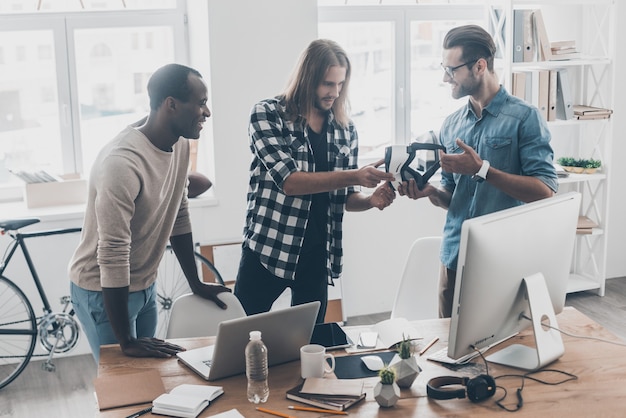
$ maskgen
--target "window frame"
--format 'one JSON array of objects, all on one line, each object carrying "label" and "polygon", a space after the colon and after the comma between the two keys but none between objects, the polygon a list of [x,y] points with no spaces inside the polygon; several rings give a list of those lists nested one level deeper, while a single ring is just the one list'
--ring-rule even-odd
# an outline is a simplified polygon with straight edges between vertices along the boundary
[{"label": "window frame", "polygon": [[[188,63],[190,58],[186,2],[178,0],[176,9],[139,9],[106,11],[48,12],[9,14],[0,14],[0,31],[7,32],[46,30],[52,33],[53,39],[57,89],[57,100],[59,123],[59,134],[61,138],[61,165],[64,173],[80,173],[83,177],[87,177],[89,167],[84,167],[82,151],[82,142],[80,120],[80,112],[75,43],[76,31],[83,29],[99,29],[129,27],[167,26],[172,28],[175,62]],[[0,184],[2,197],[0,202],[18,201],[22,199],[22,187],[11,184]]]},{"label": "window frame", "polygon": [[392,112],[395,144],[402,145],[412,142],[411,133],[411,72],[410,39],[411,23],[415,21],[454,20],[482,20],[486,22],[486,7],[482,2],[475,4],[417,5],[380,5],[364,6],[352,5],[318,6],[318,23],[360,22],[392,22],[394,29],[394,51],[393,56],[395,84],[396,88],[392,96]]}]

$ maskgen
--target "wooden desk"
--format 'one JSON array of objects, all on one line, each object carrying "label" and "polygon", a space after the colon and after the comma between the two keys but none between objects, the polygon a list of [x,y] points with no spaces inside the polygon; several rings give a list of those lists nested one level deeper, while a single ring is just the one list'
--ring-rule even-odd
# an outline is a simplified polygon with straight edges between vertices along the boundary
[{"label": "wooden desk", "polygon": [[[544,385],[527,379],[523,390],[524,406],[514,417],[562,416],[566,417],[623,416],[626,406],[626,391],[623,386],[626,375],[626,347],[585,339],[578,339],[563,335],[566,353],[549,367],[578,375],[578,380],[555,386]],[[423,371],[410,389],[401,390],[401,398],[393,408],[379,408],[372,395],[372,390],[379,378],[364,379],[367,395],[365,401],[349,409],[350,415],[361,417],[396,417],[483,416],[487,415],[502,416],[507,414],[495,404],[494,399],[502,395],[499,389],[496,396],[478,404],[474,404],[466,399],[459,399],[438,401],[427,398],[425,386],[430,378],[441,375],[455,375],[473,376],[484,372],[481,359],[474,364],[455,373],[419,356],[418,361]],[[98,376],[118,375],[139,369],[157,368],[167,391],[182,383],[207,383],[173,358],[169,359],[132,358],[122,355],[118,347],[114,345],[102,348]],[[269,376],[270,398],[264,407],[289,414],[295,417],[312,418],[331,416],[311,412],[289,411],[286,406],[295,403],[286,399],[285,392],[299,382],[299,360],[270,368]],[[199,415],[205,417],[235,408],[246,417],[272,418],[272,416],[255,410],[255,406],[246,400],[246,379],[245,374],[208,383],[223,386],[226,392]],[[573,308],[567,308],[556,317],[560,328],[573,334],[597,337],[617,341],[621,340],[581,313]],[[433,336],[439,336],[440,340],[431,350],[436,350],[447,344],[448,320],[438,319],[414,322],[427,343]],[[498,385],[506,387],[509,394],[508,405],[516,405],[515,392],[520,384],[520,379],[498,379]],[[97,416],[104,418],[125,417],[142,408],[142,405],[100,412]],[[212,338],[176,339],[178,344],[189,348],[194,348],[212,343]],[[494,376],[523,371],[490,364],[489,373]],[[527,331],[502,345],[532,341],[533,337]],[[144,417],[157,416],[148,414]]]}]

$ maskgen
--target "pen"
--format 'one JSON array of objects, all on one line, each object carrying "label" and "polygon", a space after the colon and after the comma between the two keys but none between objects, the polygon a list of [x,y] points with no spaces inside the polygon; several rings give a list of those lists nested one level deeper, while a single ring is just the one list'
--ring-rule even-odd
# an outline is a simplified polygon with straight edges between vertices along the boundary
[{"label": "pen", "polygon": [[151,412],[152,411],[152,407],[148,407],[144,409],[143,409],[132,414],[125,418],[136,418],[143,415]]},{"label": "pen", "polygon": [[267,413],[273,415],[285,418],[296,418],[292,416],[287,414],[275,411],[260,407],[256,407],[256,410]]},{"label": "pen", "polygon": [[424,354],[427,350],[433,346],[439,339],[440,338],[436,337],[428,343],[419,353],[420,356]]},{"label": "pen", "polygon": [[289,409],[303,411],[316,412],[328,414],[343,415],[348,415],[348,413],[344,411],[338,411],[319,408],[304,407],[298,406],[288,406]]}]

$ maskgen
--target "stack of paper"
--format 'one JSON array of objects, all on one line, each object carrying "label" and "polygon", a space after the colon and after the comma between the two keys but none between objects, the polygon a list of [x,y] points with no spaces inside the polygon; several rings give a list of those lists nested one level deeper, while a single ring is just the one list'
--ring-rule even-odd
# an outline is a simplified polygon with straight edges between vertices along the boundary
[{"label": "stack of paper", "polygon": [[152,414],[156,414],[167,415],[175,417],[190,418],[196,418],[209,404],[209,403],[224,393],[221,386],[196,385],[188,384],[181,384],[170,391],[170,393],[165,393],[156,398],[153,402]]}]

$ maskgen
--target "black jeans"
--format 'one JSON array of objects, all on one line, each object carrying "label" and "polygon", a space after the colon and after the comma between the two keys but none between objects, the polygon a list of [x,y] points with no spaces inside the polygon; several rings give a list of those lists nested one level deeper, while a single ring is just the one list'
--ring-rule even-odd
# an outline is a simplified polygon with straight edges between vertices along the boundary
[{"label": "black jeans", "polygon": [[291,288],[292,297],[291,306],[319,300],[321,304],[316,321],[318,323],[324,322],[327,305],[328,291],[328,274],[326,266],[327,255],[325,249],[321,248],[301,255],[296,270],[295,280],[283,279],[272,274],[260,263],[258,255],[253,252],[248,248],[244,247],[243,249],[234,291],[248,315],[269,311],[273,303],[283,292],[287,287]]}]

